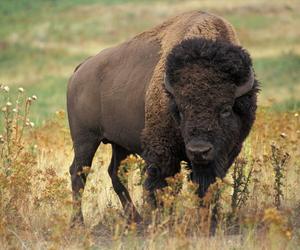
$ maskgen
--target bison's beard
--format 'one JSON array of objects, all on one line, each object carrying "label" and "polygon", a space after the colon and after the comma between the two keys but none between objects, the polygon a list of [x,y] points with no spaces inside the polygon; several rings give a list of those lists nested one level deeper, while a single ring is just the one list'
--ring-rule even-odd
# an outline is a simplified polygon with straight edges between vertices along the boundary
[{"label": "bison's beard", "polygon": [[228,163],[227,157],[223,157],[225,158],[219,158],[217,159],[213,162],[205,166],[200,166],[196,164],[191,163],[192,169],[192,173],[191,178],[193,182],[199,185],[197,192],[200,198],[204,197],[210,185],[216,181],[216,177],[222,178],[226,175],[226,171]]},{"label": "bison's beard", "polygon": [[192,173],[191,178],[193,182],[199,185],[199,187],[197,191],[199,196],[200,197],[204,197],[210,185],[216,181],[216,177],[220,178],[224,178],[226,174],[228,169],[234,161],[241,149],[241,145],[235,145],[228,155],[228,153],[218,153],[218,157],[211,163],[205,166],[200,166],[196,164],[191,163],[192,169]]},{"label": "bison's beard", "polygon": [[[213,174],[215,173],[209,173],[205,172],[205,173],[202,172],[200,173],[194,170],[192,172],[192,181],[197,184],[199,185],[197,191],[197,193],[200,198],[204,197],[210,185],[211,184],[215,182],[216,178],[217,177]],[[195,167],[191,168],[194,169],[194,168]]]},{"label": "bison's beard", "polygon": [[219,158],[215,160],[214,166],[213,168],[214,172],[217,177],[221,178],[225,177],[228,167],[228,158],[226,157],[219,157]]}]

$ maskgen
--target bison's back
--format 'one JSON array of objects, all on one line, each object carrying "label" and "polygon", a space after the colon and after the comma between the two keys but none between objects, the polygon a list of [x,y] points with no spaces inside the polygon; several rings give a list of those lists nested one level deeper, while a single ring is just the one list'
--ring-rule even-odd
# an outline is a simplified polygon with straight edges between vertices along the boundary
[{"label": "bison's back", "polygon": [[184,39],[191,37],[198,37],[223,40],[234,43],[239,43],[230,24],[217,16],[198,11],[193,11],[172,18],[160,25],[138,35],[132,39],[115,47],[104,50],[95,56],[90,58],[80,65],[74,73],[69,82],[67,103],[70,126],[73,139],[84,129],[97,131],[104,139],[114,142],[134,152],[140,151],[140,134],[147,124],[155,130],[154,125],[158,126],[156,131],[161,130],[160,126],[168,127],[162,119],[168,111],[167,104],[168,100],[162,88],[165,63],[165,58],[173,47]]},{"label": "bison's back", "polygon": [[90,58],[80,65],[71,78],[68,87],[68,109],[71,131],[80,131],[84,127],[92,130],[99,131],[101,136],[108,141],[114,142],[126,148],[131,151],[140,151],[140,133],[144,127],[145,101],[145,96],[146,88],[152,76],[153,70],[159,58],[159,44],[154,41],[143,41],[138,39],[126,42],[116,47],[104,50],[95,56]]}]

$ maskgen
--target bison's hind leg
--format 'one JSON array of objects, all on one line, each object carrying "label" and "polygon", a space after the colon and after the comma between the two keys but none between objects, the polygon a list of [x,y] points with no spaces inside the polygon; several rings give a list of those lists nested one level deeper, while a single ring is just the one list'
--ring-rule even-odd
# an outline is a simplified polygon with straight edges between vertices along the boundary
[{"label": "bison's hind leg", "polygon": [[113,187],[119,198],[124,209],[125,213],[130,221],[133,221],[137,223],[141,222],[141,218],[132,201],[128,191],[125,187],[121,182],[118,175],[118,171],[121,161],[125,159],[130,153],[125,149],[115,144],[112,144],[112,156],[110,164],[108,170],[108,172],[111,178]]},{"label": "bison's hind leg", "polygon": [[77,224],[83,224],[83,217],[81,208],[82,192],[83,192],[87,176],[92,163],[93,158],[98,147],[101,141],[100,137],[94,133],[90,132],[86,132],[84,133],[80,133],[76,134],[76,137],[73,137],[74,157],[72,165],[70,167],[71,182],[72,186],[73,202],[73,213],[71,221],[71,226],[75,226]]}]

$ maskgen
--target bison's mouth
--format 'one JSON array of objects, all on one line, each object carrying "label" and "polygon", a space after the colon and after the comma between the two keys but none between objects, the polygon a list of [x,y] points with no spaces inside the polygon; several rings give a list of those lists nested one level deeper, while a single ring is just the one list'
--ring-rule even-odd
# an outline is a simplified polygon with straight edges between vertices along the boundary
[{"label": "bison's mouth", "polygon": [[[194,158],[190,161],[194,162],[192,164],[199,167],[199,168],[204,169],[209,168],[212,164],[213,163],[209,160],[203,159],[199,157],[197,159],[197,155],[196,157],[192,157]],[[189,158],[191,158],[190,156]]]}]

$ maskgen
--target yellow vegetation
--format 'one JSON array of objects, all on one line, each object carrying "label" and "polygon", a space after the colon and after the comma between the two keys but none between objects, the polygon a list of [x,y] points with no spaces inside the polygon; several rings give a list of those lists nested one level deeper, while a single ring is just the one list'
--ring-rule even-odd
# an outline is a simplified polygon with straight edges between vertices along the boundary
[{"label": "yellow vegetation", "polygon": [[[298,113],[270,113],[266,110],[259,110],[255,126],[239,158],[231,168],[224,181],[220,180],[212,186],[203,201],[204,206],[199,208],[199,200],[193,193],[196,187],[187,180],[188,171],[182,166],[183,172],[168,180],[169,186],[157,194],[164,206],[152,213],[143,205],[142,184],[143,176],[143,160],[132,155],[125,160],[119,173],[124,183],[133,195],[133,199],[148,225],[128,225],[118,200],[111,187],[110,181],[106,172],[110,155],[110,147],[102,145],[95,158],[92,169],[87,166],[83,171],[89,175],[83,202],[86,228],[69,229],[72,201],[68,170],[72,156],[72,148],[68,129],[65,126],[65,113],[60,111],[42,127],[34,128],[30,125],[29,110],[35,98],[26,98],[24,90],[18,92],[16,100],[8,99],[9,90],[2,85],[1,93],[8,96],[3,100],[1,122],[4,126],[0,136],[0,152],[1,156],[0,169],[0,245],[4,248],[63,248],[75,249],[95,246],[101,248],[138,248],[155,249],[163,247],[169,249],[193,248],[228,249],[235,247],[246,247],[250,249],[270,248],[279,249],[293,248],[298,244],[300,229],[300,197],[299,193],[300,163],[300,118]],[[216,237],[208,237],[211,214],[216,207],[218,222]],[[289,156],[283,165],[279,165],[287,154]]]}]

